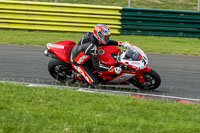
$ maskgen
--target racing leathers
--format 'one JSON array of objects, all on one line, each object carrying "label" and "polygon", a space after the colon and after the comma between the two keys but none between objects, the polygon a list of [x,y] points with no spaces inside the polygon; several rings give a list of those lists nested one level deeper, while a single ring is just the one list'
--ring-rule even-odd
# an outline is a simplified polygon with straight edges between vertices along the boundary
[{"label": "racing leathers", "polygon": [[[93,86],[99,82],[98,78],[92,73],[87,63],[86,63],[88,59],[91,59],[93,66],[96,70],[103,71],[108,71],[114,69],[114,67],[112,66],[107,66],[101,63],[98,57],[98,47],[101,46],[105,46],[104,44],[100,44],[98,40],[94,37],[93,32],[86,32],[80,40],[78,44],[72,49],[71,56],[72,67],[83,76],[88,83]],[[110,40],[109,40],[108,44],[105,45],[118,45],[118,41]]]}]

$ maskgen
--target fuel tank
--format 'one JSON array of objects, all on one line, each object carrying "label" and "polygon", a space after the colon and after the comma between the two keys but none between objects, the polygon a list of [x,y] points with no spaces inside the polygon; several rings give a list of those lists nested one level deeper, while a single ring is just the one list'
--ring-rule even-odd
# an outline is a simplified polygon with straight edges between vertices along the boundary
[{"label": "fuel tank", "polygon": [[116,55],[121,51],[118,47],[113,45],[108,45],[110,46],[102,46],[98,48],[98,56],[101,62],[102,63],[109,66],[113,66],[117,65],[117,60],[115,58]]}]

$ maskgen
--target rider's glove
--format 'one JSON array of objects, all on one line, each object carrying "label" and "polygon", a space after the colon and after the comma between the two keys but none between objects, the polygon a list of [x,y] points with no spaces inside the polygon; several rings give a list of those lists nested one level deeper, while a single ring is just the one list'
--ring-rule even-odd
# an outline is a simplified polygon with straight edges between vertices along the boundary
[{"label": "rider's glove", "polygon": [[109,70],[107,71],[112,72],[118,74],[120,74],[122,70],[120,67],[117,67],[111,66]]},{"label": "rider's glove", "polygon": [[125,41],[126,42],[118,41],[118,46],[124,46],[122,47],[126,48],[130,46],[129,42]]},{"label": "rider's glove", "polygon": [[126,48],[132,45],[128,44],[130,43],[126,41],[127,42],[124,42],[120,45]]},{"label": "rider's glove", "polygon": [[118,46],[122,46],[123,41],[122,43],[122,41],[118,41]]}]

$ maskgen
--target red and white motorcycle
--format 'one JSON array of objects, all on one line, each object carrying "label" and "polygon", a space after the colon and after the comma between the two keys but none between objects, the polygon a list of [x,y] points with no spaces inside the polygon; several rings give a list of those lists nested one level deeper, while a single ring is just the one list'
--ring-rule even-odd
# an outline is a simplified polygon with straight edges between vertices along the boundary
[{"label": "red and white motorcycle", "polygon": [[[135,45],[132,45],[126,42],[127,47],[125,50],[121,50],[116,46],[112,45],[108,46],[102,46],[98,48],[98,54],[100,61],[104,64],[108,66],[117,66],[122,68],[121,74],[114,74],[113,72],[103,71],[97,71],[90,65],[91,70],[95,75],[99,77],[101,84],[114,84],[116,85],[131,84],[135,86],[140,89],[151,90],[155,89],[159,87],[161,83],[161,79],[158,73],[149,67],[147,55],[140,48]],[[49,43],[46,45],[47,49],[44,52],[45,55],[52,58],[48,65],[48,70],[51,76],[57,80],[61,82],[67,82],[73,83],[76,81],[85,82],[84,78],[71,67],[70,57],[71,49],[77,44],[73,41],[69,40],[60,41],[55,43]]]}]

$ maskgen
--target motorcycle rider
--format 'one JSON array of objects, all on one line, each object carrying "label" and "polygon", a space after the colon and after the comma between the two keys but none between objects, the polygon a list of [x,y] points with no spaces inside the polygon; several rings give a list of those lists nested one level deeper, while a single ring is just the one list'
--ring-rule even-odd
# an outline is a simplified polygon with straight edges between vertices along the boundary
[{"label": "motorcycle rider", "polygon": [[103,71],[108,71],[118,74],[123,70],[119,67],[109,66],[107,66],[101,63],[98,57],[98,47],[100,46],[111,45],[115,45],[119,46],[123,45],[123,42],[119,41],[110,40],[109,38],[111,34],[110,28],[107,26],[103,24],[98,24],[94,27],[93,32],[89,32],[85,33],[76,46],[72,49],[71,56],[72,67],[83,76],[90,86],[95,87],[93,86],[99,83],[99,82],[98,78],[92,73],[88,65],[91,65],[86,63],[88,59],[91,59],[93,66],[96,70]]}]

